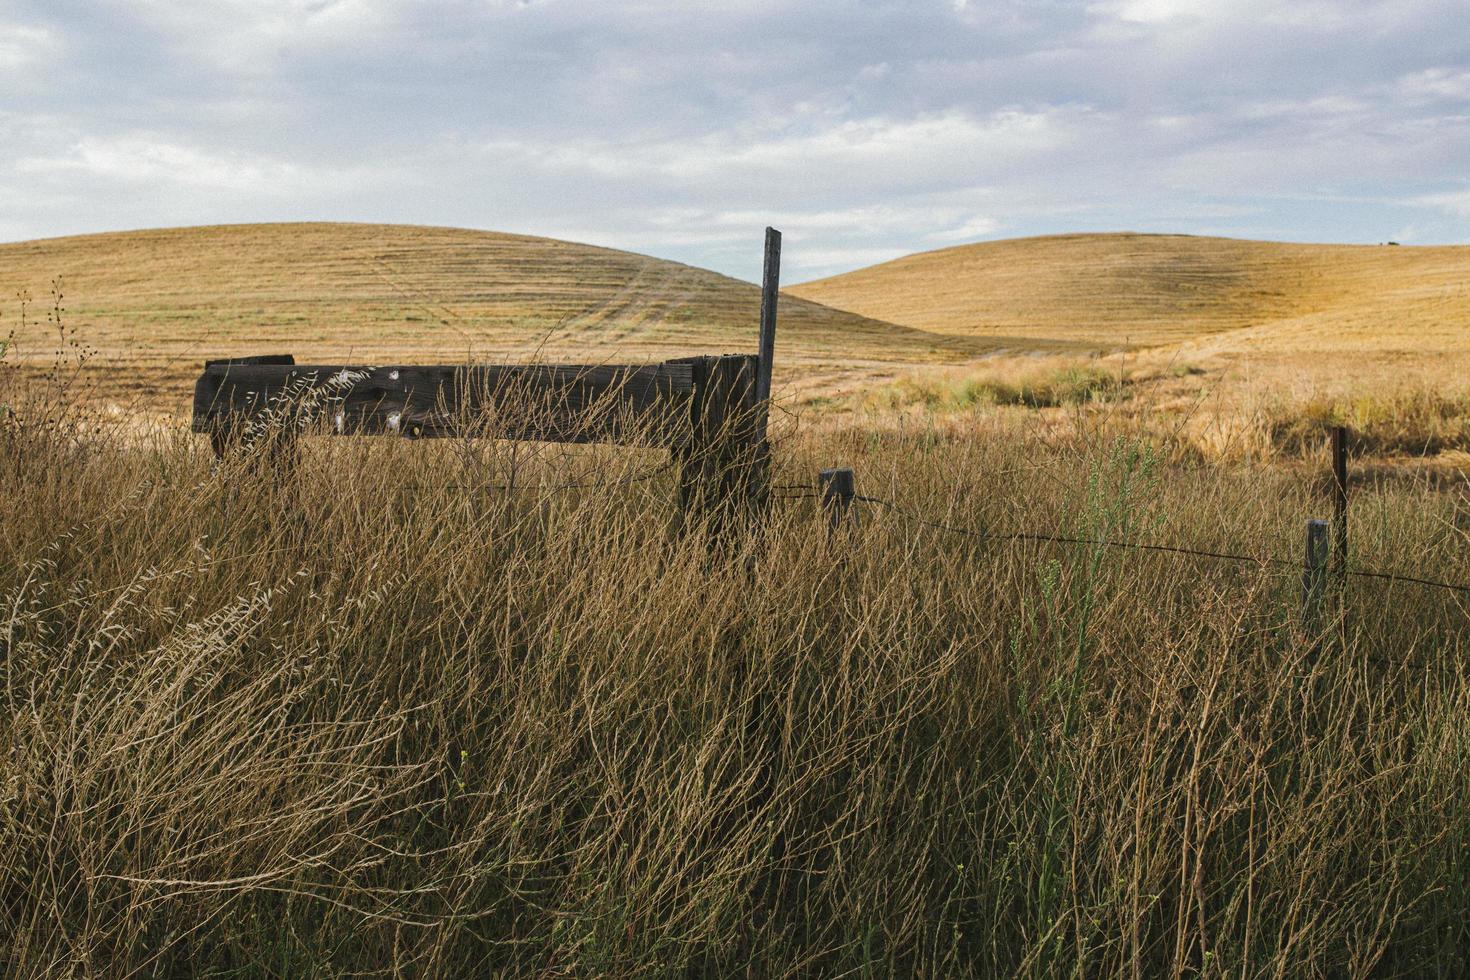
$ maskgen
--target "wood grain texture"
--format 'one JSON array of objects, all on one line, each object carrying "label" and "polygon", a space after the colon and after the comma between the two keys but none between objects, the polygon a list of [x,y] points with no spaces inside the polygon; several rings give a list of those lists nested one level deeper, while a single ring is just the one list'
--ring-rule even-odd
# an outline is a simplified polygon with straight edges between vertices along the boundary
[{"label": "wood grain texture", "polygon": [[688,363],[673,362],[653,365],[426,365],[373,366],[260,363],[255,358],[210,362],[196,384],[192,428],[202,433],[279,420],[331,434],[398,434],[418,438],[480,435],[541,441],[670,444],[689,438],[689,406],[693,397],[693,369]]},{"label": "wood grain texture", "polygon": [[758,358],[749,354],[688,359],[694,373],[694,398],[690,406],[690,439],[683,448],[679,495],[683,513],[702,516],[709,522],[711,532],[717,538],[732,526],[737,514],[749,508],[755,487],[758,435],[755,393]]}]

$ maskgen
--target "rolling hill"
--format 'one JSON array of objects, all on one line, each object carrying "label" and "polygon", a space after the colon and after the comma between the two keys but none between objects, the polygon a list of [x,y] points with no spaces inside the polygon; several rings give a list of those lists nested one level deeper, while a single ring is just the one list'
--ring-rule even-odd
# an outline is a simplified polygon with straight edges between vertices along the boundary
[{"label": "rolling hill", "polygon": [[[97,352],[105,399],[167,411],[187,404],[190,385],[203,359],[233,354],[291,352],[300,359],[375,363],[479,360],[646,361],[690,354],[753,350],[757,338],[758,287],[702,269],[617,250],[530,236],[419,226],[305,223],[200,227],[91,235],[0,245],[0,315],[17,334],[12,357],[34,369],[49,362],[57,343],[44,315],[52,280],[61,279],[66,323]],[[1221,366],[1259,365],[1279,376],[1407,376],[1431,364],[1442,376],[1470,366],[1470,248],[1300,245],[1172,235],[1088,234],[989,242],[929,252],[790,288],[782,294],[777,384],[806,395],[858,390],[930,366],[963,366],[1002,352],[1075,354],[1152,348],[1160,357]],[[26,326],[21,328],[15,295],[31,294]]]},{"label": "rolling hill", "polygon": [[[758,328],[759,288],[703,269],[635,254],[545,238],[434,227],[311,223],[201,227],[89,235],[0,245],[0,293],[8,326],[20,325],[15,295],[30,292],[29,325],[18,332],[16,349],[30,364],[44,363],[57,347],[43,316],[52,280],[61,279],[66,323],[99,354],[109,398],[158,406],[186,405],[190,383],[206,357],[288,351],[302,360],[388,362],[550,358],[566,361],[649,361],[672,356],[754,350]],[[995,346],[993,341],[929,334],[792,297],[783,297],[778,344],[778,382],[969,358]]]},{"label": "rolling hill", "polygon": [[923,253],[789,288],[793,295],[855,313],[927,331],[976,338],[1068,341],[1101,349],[1186,344],[1208,353],[1272,353],[1394,351],[1421,353],[1441,351],[1470,352],[1470,246],[1423,247],[1303,245],[1175,235],[1085,234],[986,242]]}]

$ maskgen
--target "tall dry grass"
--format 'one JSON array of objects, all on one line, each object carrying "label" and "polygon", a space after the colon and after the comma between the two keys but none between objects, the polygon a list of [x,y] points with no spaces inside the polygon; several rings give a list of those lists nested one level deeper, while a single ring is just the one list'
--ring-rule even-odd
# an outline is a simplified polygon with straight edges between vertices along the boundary
[{"label": "tall dry grass", "polygon": [[895,414],[909,415],[912,425],[995,425],[988,417],[1000,413],[1015,430],[1044,430],[1063,440],[1096,440],[1099,434],[1147,443],[1170,461],[1229,465],[1300,464],[1321,458],[1331,427],[1344,424],[1352,431],[1351,455],[1378,470],[1470,470],[1470,389],[1453,370],[1391,378],[1344,377],[1328,384],[1275,366],[1261,377],[1217,361],[1207,368],[1158,353],[1147,357],[1019,357],[983,362],[969,369],[936,369],[907,375],[837,399],[809,399],[810,406],[869,425],[886,426]]},{"label": "tall dry grass", "polygon": [[[675,535],[672,478],[648,451],[555,451],[508,443],[309,440],[288,478],[241,458],[217,468],[202,441],[173,430],[123,432],[100,425],[62,385],[21,387],[10,377],[0,436],[0,625],[6,753],[0,767],[0,960],[10,975],[868,975],[1461,975],[1469,958],[1470,694],[1465,597],[1403,585],[1353,582],[1344,643],[1327,609],[1320,633],[1302,630],[1299,573],[1291,568],[958,536],[870,507],[832,538],[810,499],[781,502],[764,529],[712,557],[698,533]],[[778,483],[808,482],[819,465],[855,465],[861,491],[957,527],[1173,543],[1259,555],[1294,556],[1303,519],[1325,508],[1290,474],[1175,465],[1146,441],[1080,430],[1063,439],[1017,427],[998,414],[960,425],[903,421],[887,428],[836,427],[789,436],[778,449]],[[1464,497],[1402,483],[1360,492],[1353,516],[1359,561],[1470,582]]]}]

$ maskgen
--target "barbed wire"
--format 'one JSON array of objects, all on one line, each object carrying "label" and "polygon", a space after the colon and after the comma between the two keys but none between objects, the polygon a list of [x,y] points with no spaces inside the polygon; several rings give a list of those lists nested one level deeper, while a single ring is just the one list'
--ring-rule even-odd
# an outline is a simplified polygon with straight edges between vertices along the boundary
[{"label": "barbed wire", "polygon": [[[1302,568],[1301,564],[1293,560],[1274,557],[1253,556],[1159,544],[1023,532],[996,533],[961,527],[928,519],[905,509],[886,499],[863,495],[853,495],[853,500],[882,507],[904,519],[950,533],[991,541],[1029,541],[1113,548],[1124,550],[1156,552],[1266,566]],[[1347,569],[1342,574],[1352,577],[1408,583],[1461,593],[1470,593],[1470,586],[1390,572],[1354,569]]]},{"label": "barbed wire", "polygon": [[1465,593],[1470,593],[1470,586],[1444,582],[1405,575],[1398,573],[1348,569],[1345,573],[1350,577],[1366,578],[1396,582],[1402,582]]},{"label": "barbed wire", "polygon": [[[908,521],[949,533],[989,541],[1028,541],[1160,553],[1262,566],[1302,567],[1297,561],[1270,556],[1256,556],[1162,544],[1026,532],[990,532],[932,520],[901,507],[890,500],[869,495],[854,494],[850,500],[880,507]],[[646,482],[675,468],[681,462],[676,454],[663,463],[639,473],[613,480],[580,481],[548,485],[540,483],[468,484],[464,483],[400,484],[400,488],[411,490],[461,490],[487,493],[502,492],[520,492],[550,494],[579,489],[606,489]],[[1470,595],[1470,586],[1392,572],[1362,569],[1346,569],[1336,573],[1348,577],[1411,584]],[[826,498],[825,492],[805,484],[771,484],[768,488],[771,500],[786,501]]]},{"label": "barbed wire", "polygon": [[1163,552],[1253,564],[1296,564],[1283,559],[1267,558],[1187,548],[1176,546],[1087,538],[1083,538],[1027,532],[994,533],[959,527],[927,519],[899,507],[890,501],[865,495],[854,495],[854,500],[882,506],[908,520],[949,532],[985,540],[1036,541],[1041,542],[1097,546],[1123,549]]},{"label": "barbed wire", "polygon": [[[1163,544],[1047,534],[1036,532],[991,532],[935,521],[903,508],[889,500],[868,495],[853,495],[854,501],[881,507],[908,521],[949,533],[989,541],[1026,541],[1160,553],[1262,566],[1302,568],[1298,561],[1270,556],[1249,555]],[[619,479],[555,484],[420,484],[404,485],[409,489],[469,490],[479,492],[529,492],[554,493],[576,489],[601,489],[632,485],[650,480],[675,468],[677,460],[671,459],[662,464],[637,474]],[[1350,577],[1411,584],[1469,594],[1470,586],[1392,572],[1348,568],[1343,574]],[[772,501],[791,501],[822,498],[824,494],[805,485],[775,484],[770,487]]]}]

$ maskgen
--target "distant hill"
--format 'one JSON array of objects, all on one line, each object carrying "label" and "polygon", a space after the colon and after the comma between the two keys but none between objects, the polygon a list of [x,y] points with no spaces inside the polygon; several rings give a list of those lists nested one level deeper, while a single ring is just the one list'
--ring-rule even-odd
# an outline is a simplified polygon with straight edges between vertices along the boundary
[{"label": "distant hill", "polygon": [[789,288],[794,295],[851,312],[927,331],[976,338],[1020,337],[1071,342],[1103,349],[1185,343],[1222,354],[1236,347],[1257,352],[1346,351],[1470,351],[1470,246],[1423,247],[1304,245],[1173,235],[1082,234],[987,242],[923,253]]},{"label": "distant hill", "polygon": [[[161,405],[185,405],[189,383],[206,357],[288,351],[302,360],[455,362],[469,357],[523,360],[539,356],[567,361],[654,360],[670,356],[755,350],[760,292],[756,286],[698,268],[626,252],[537,237],[444,228],[389,225],[308,223],[200,227],[90,235],[0,245],[0,311],[13,327],[19,320],[13,297],[23,289],[33,296],[32,318],[46,307],[50,281],[63,279],[67,321],[109,366],[129,368],[108,393]],[[784,375],[964,359],[994,347],[994,342],[935,335],[789,296],[782,299],[778,345],[778,381]],[[18,338],[23,357],[42,362],[55,346],[43,324],[34,324]]]}]

